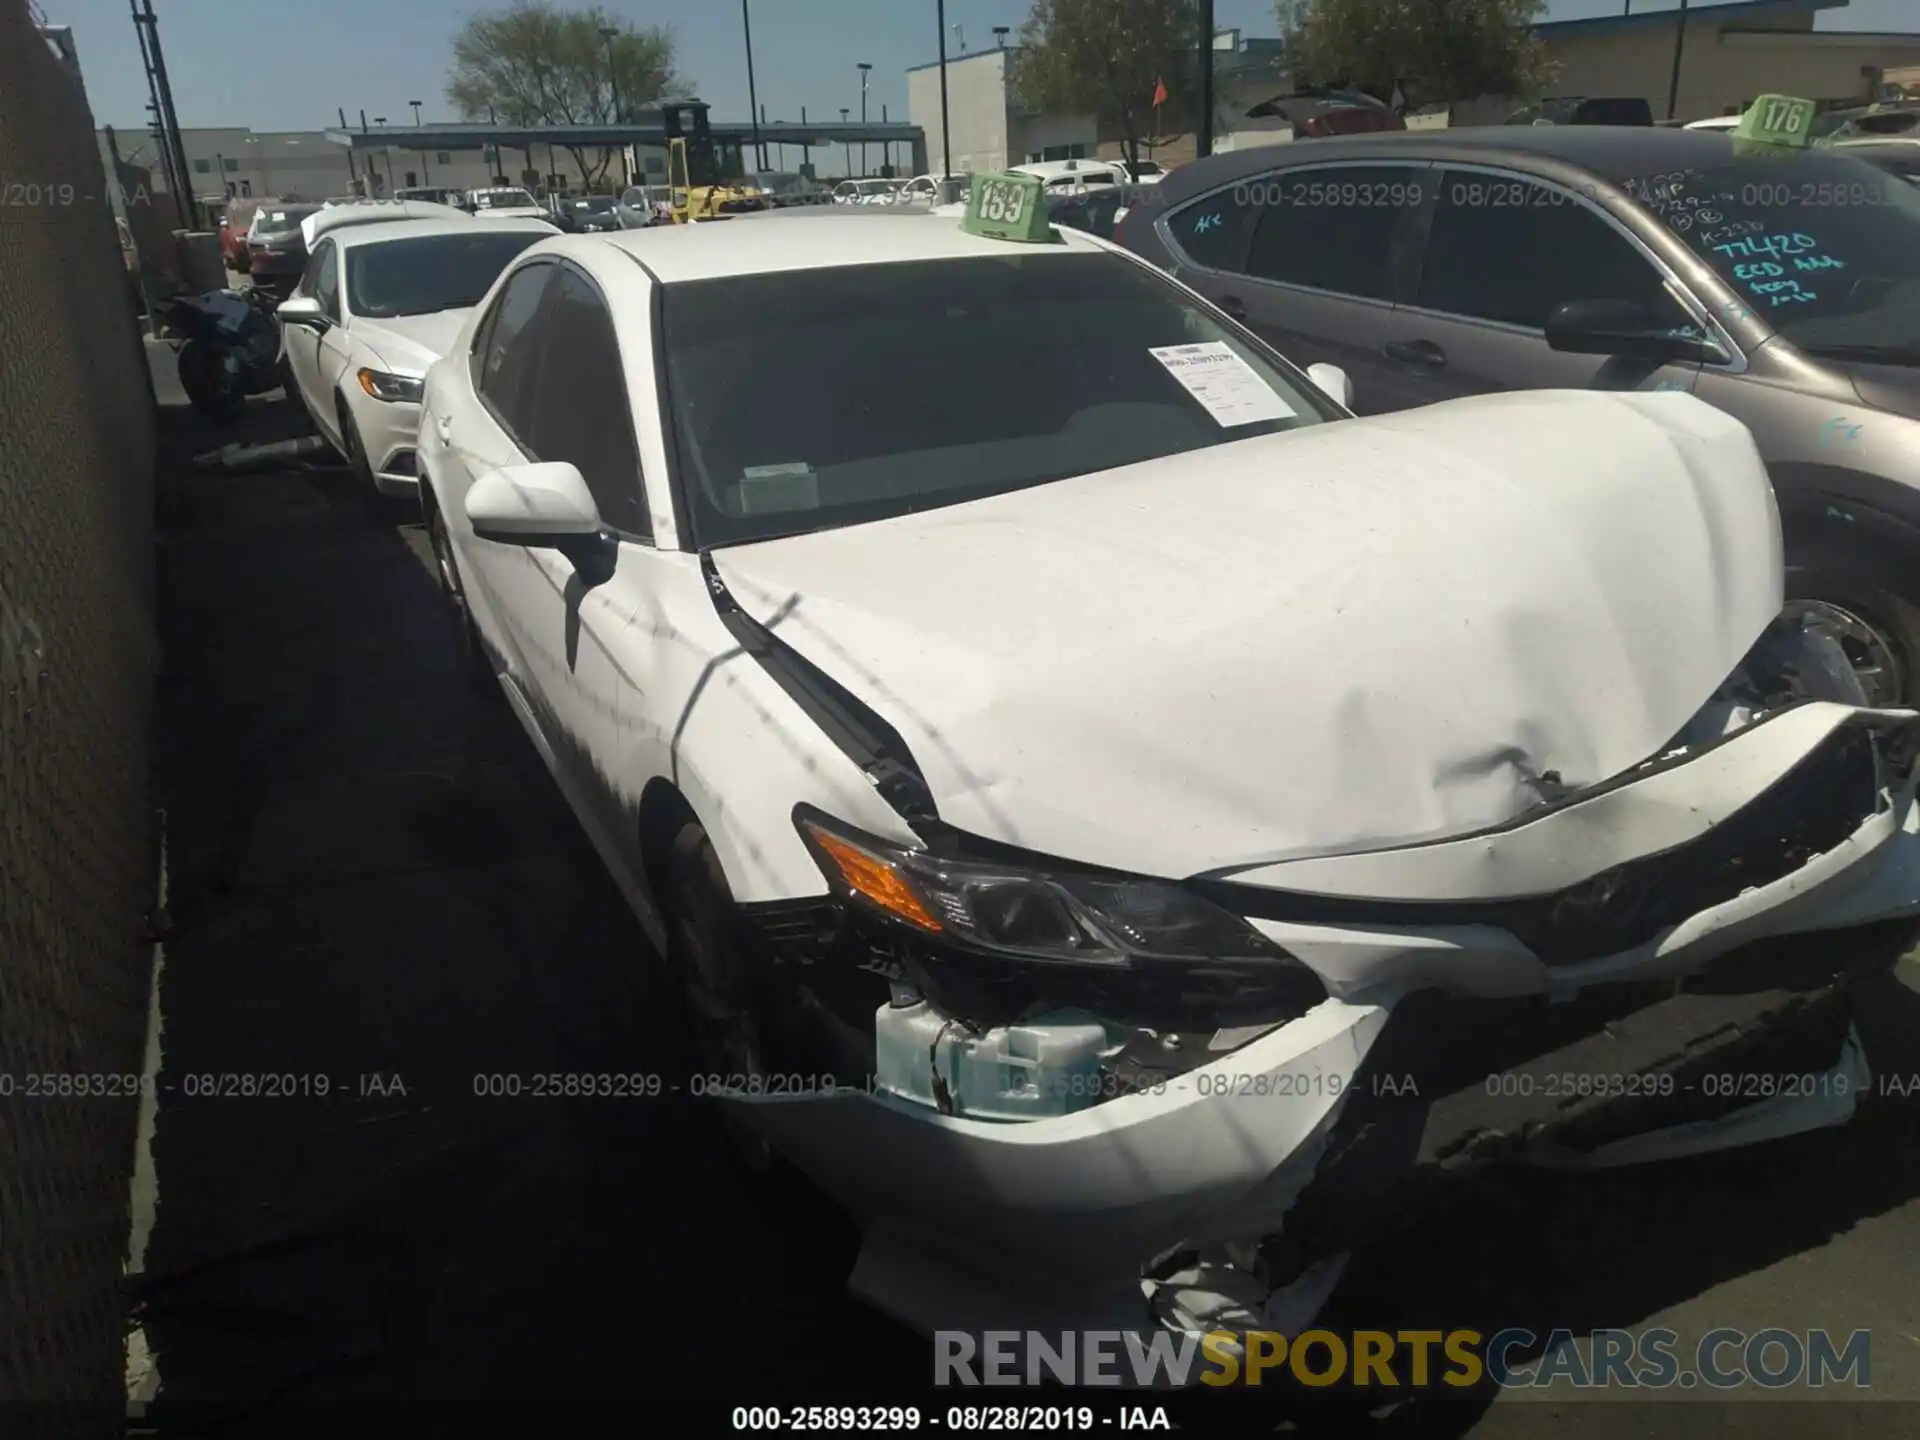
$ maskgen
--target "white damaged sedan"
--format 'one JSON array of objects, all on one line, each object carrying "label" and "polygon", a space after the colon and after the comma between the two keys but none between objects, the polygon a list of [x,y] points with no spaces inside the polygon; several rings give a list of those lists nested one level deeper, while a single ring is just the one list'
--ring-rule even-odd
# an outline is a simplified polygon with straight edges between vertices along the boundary
[{"label": "white damaged sedan", "polygon": [[813,225],[683,227],[544,241],[514,261],[425,386],[424,494],[461,665],[501,688],[684,988],[688,1029],[730,1118],[838,1197],[864,1224],[856,1291],[918,1328],[1289,1329],[1320,1306],[1353,1249],[1414,1213],[1435,1177],[1481,1163],[1619,1164],[1713,1150],[1845,1121],[1871,1078],[1850,1021],[1854,992],[1890,967],[1920,913],[1915,714],[1869,709],[1831,639],[1783,620],[1780,524],[1760,457],[1739,423],[1684,394],[1527,392],[1357,421],[1336,403],[1338,372],[1308,377],[1172,279],[1078,231],[989,239],[978,227],[907,215],[820,217]]}]

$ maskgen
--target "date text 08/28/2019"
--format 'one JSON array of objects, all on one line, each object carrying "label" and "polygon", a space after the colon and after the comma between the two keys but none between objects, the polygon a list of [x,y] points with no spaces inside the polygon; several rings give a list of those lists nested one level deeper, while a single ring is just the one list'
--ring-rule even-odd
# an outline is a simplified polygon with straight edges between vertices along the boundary
[{"label": "date text 08/28/2019", "polygon": [[991,1433],[1058,1434],[1107,1430],[1171,1430],[1173,1426],[1164,1407],[1134,1404],[1109,1407],[1003,1404],[953,1406],[928,1412],[917,1406],[864,1405],[860,1406],[736,1406],[732,1411],[732,1428],[736,1431],[771,1433],[912,1433],[924,1430],[960,1435]]}]

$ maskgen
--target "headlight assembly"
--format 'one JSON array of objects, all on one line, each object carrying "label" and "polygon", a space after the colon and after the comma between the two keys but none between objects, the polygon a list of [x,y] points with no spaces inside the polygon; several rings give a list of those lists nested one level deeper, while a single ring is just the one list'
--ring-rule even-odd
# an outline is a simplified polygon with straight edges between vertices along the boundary
[{"label": "headlight assembly", "polygon": [[381,401],[418,403],[422,400],[423,382],[422,378],[401,376],[362,367],[357,373],[358,382],[366,394]]},{"label": "headlight assembly", "polygon": [[1823,623],[1819,610],[1790,610],[1772,622],[1742,660],[1673,743],[1682,748],[1706,744],[1745,728],[1763,715],[1806,701],[1827,701],[1864,708],[1870,701],[1840,642]]},{"label": "headlight assembly", "polygon": [[839,827],[823,816],[806,811],[795,818],[803,838],[837,896],[923,936],[967,949],[1034,963],[1126,970],[1143,962],[1299,963],[1238,917],[1178,885],[1146,880],[1086,876],[1067,870],[1047,872],[941,856],[897,846]]}]

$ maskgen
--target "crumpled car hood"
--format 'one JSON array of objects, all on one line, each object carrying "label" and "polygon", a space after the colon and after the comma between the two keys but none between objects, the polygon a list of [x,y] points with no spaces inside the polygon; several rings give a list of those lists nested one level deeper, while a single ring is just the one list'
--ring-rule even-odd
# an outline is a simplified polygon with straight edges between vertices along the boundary
[{"label": "crumpled car hood", "polygon": [[1231,865],[1416,843],[1506,822],[1553,791],[1603,781],[1658,752],[1711,696],[1782,606],[1781,539],[1773,495],[1749,433],[1733,418],[1681,393],[1530,392],[1480,398],[1250,440],[887,521],[722,550],[713,559],[744,609],[894,725],[919,762],[943,820],[974,833],[1057,856],[1171,878]]}]

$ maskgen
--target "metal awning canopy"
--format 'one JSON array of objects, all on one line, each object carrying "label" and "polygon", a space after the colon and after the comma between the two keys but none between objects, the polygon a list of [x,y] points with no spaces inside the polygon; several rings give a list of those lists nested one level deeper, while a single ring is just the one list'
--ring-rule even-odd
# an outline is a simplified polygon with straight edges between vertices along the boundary
[{"label": "metal awning canopy", "polygon": [[[563,125],[520,127],[486,123],[468,123],[386,127],[364,131],[352,128],[330,128],[325,132],[327,140],[352,150],[479,150],[499,146],[512,149],[540,146],[620,147],[628,145],[665,146],[665,127],[658,119],[622,125]],[[757,136],[762,143],[820,147],[853,144],[908,144],[918,152],[926,144],[923,127],[907,123],[821,124],[780,121],[759,125]],[[751,144],[756,136],[755,126],[740,122],[710,122],[709,130],[714,141]]]}]

